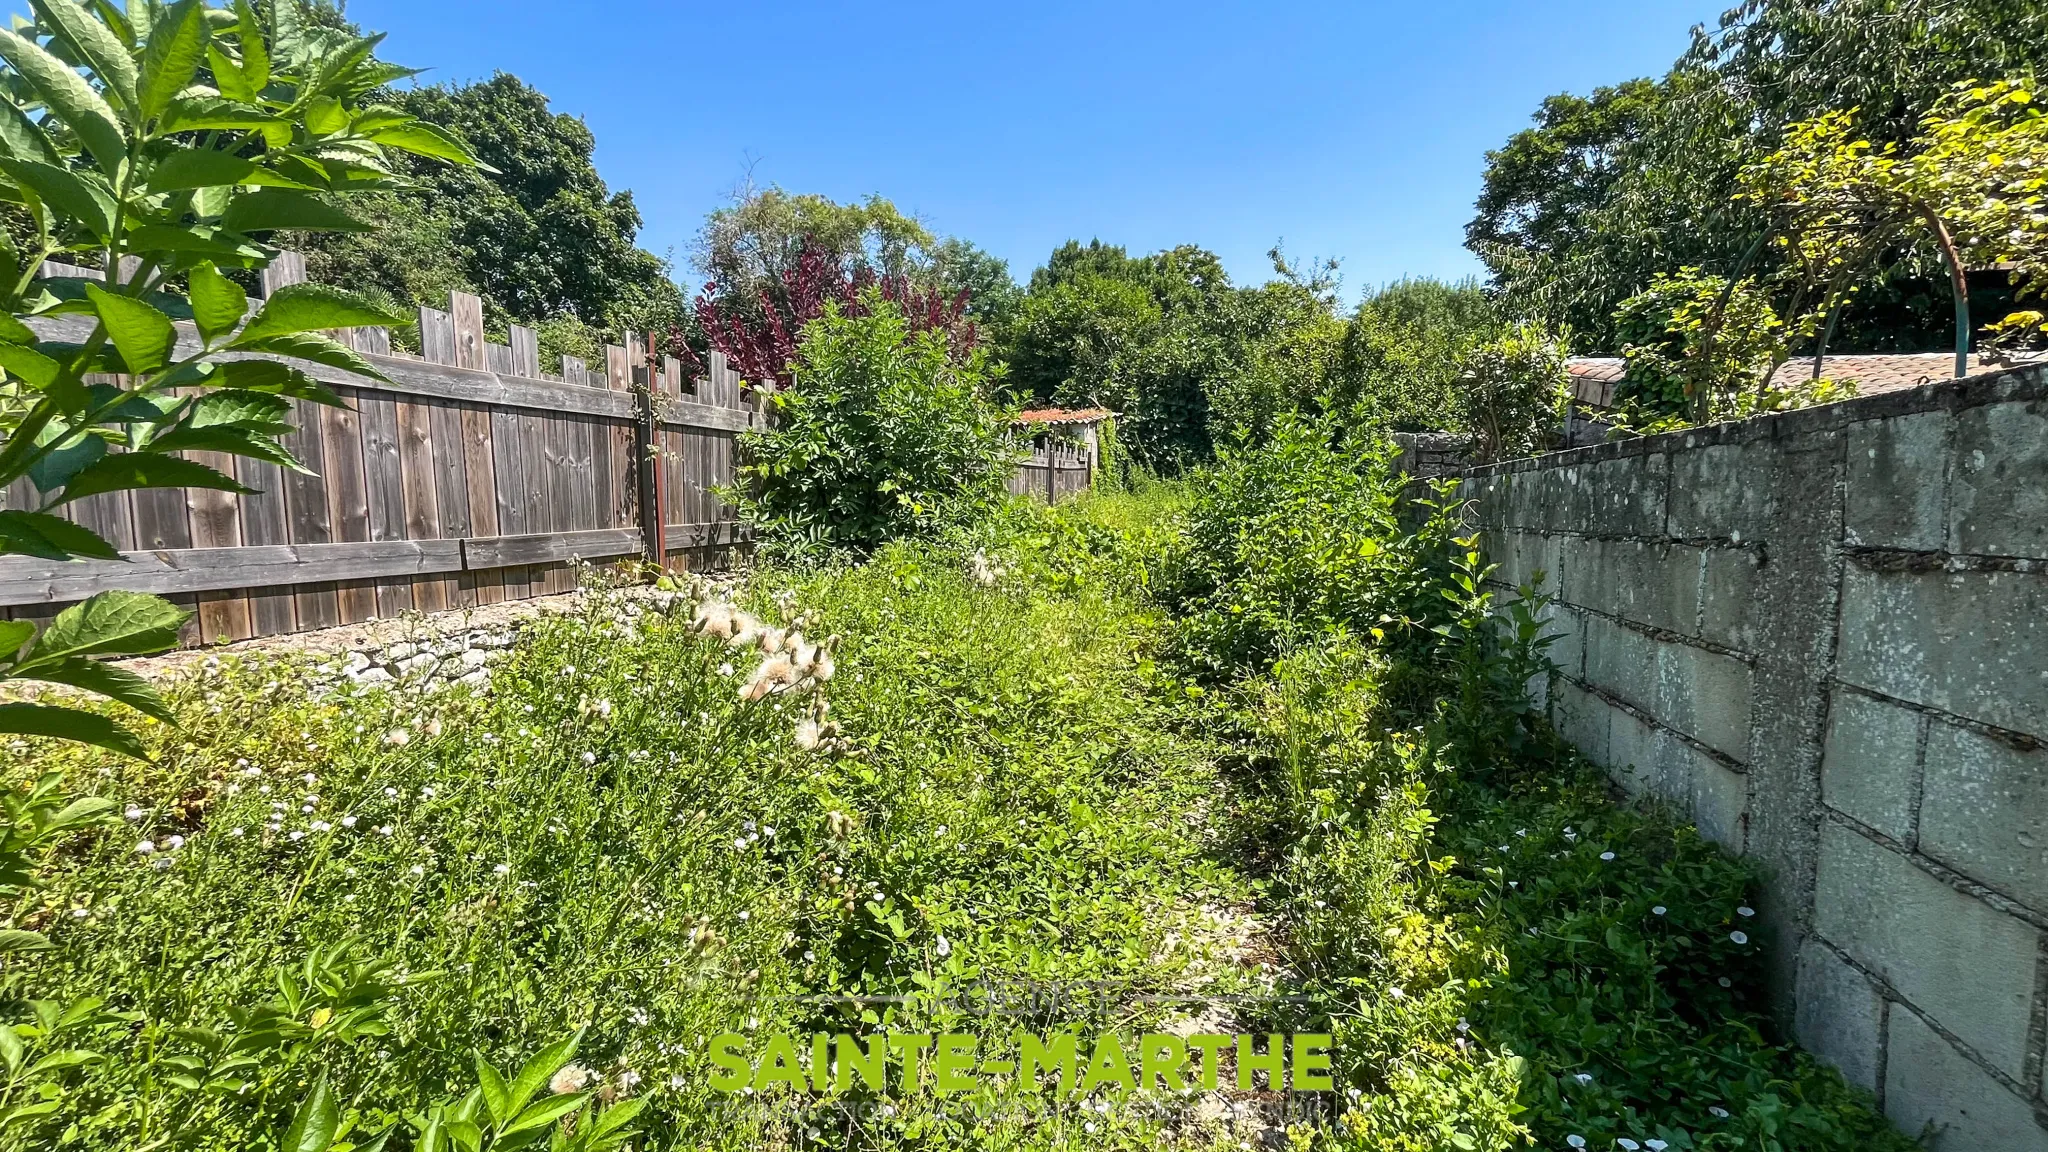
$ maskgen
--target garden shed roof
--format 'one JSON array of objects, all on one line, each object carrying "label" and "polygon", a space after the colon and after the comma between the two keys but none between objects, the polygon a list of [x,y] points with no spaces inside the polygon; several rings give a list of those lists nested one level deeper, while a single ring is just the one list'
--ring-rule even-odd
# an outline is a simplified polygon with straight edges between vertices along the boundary
[{"label": "garden shed roof", "polygon": [[1049,425],[1078,425],[1098,423],[1115,415],[1109,410],[1098,408],[1072,410],[1057,408],[1025,410],[1017,415],[1016,422],[1020,424]]}]

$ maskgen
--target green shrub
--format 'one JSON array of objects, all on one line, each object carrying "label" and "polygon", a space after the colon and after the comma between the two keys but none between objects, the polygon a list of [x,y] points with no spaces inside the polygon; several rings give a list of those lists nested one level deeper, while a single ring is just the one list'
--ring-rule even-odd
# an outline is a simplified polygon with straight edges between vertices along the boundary
[{"label": "green shrub", "polygon": [[1741,398],[1761,390],[1767,376],[1785,354],[1789,337],[1766,289],[1751,278],[1730,286],[1727,279],[1687,267],[1675,275],[1658,275],[1647,289],[1624,301],[1615,314],[1616,329],[1628,367],[1627,378],[1615,397],[1632,423],[1647,428],[1662,427],[1659,420],[1693,423],[1734,415]]},{"label": "green shrub", "polygon": [[865,314],[851,317],[832,305],[804,331],[792,387],[772,394],[777,419],[771,427],[748,430],[739,437],[740,465],[730,496],[744,517],[758,525],[771,545],[790,553],[867,552],[892,539],[929,533],[945,524],[969,521],[1001,500],[1017,454],[1007,432],[1007,415],[988,396],[994,376],[982,351],[956,357],[944,331],[909,332],[899,309],[876,294],[868,295]]},{"label": "green shrub", "polygon": [[1396,452],[1384,445],[1346,446],[1331,421],[1318,424],[1291,415],[1280,420],[1269,443],[1235,453],[1195,480],[1184,563],[1166,594],[1180,614],[1182,656],[1210,676],[1254,675],[1297,645],[1339,630],[1413,651],[1446,616],[1447,606],[1432,575],[1432,559],[1449,547],[1454,528],[1447,507],[1433,509],[1418,532],[1407,532],[1398,513],[1403,480],[1391,467]]},{"label": "green shrub", "polygon": [[1570,381],[1562,342],[1537,327],[1523,324],[1494,340],[1472,346],[1459,358],[1455,386],[1456,405],[1463,424],[1474,436],[1480,461],[1489,462],[1545,451],[1555,443],[1563,430]]}]

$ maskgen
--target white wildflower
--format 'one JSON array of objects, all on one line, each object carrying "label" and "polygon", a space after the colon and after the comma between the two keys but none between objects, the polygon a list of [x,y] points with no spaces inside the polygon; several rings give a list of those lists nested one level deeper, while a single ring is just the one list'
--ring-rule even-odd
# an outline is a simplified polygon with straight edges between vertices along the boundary
[{"label": "white wildflower", "polygon": [[385,736],[385,742],[394,746],[405,746],[411,742],[411,734],[406,728],[392,728]]},{"label": "white wildflower", "polygon": [[186,842],[185,836],[175,834],[167,838],[166,843],[167,847],[172,850],[182,849]]},{"label": "white wildflower", "polygon": [[1616,859],[1616,853],[1610,851],[1601,853],[1599,858],[1603,861],[1611,862]]},{"label": "white wildflower", "polygon": [[556,1072],[549,1082],[550,1091],[557,1095],[565,1095],[579,1091],[592,1081],[595,1077],[591,1071],[579,1065],[572,1063],[566,1065]]},{"label": "white wildflower", "polygon": [[1731,932],[1729,937],[1731,941],[1738,945],[1747,945],[1749,942],[1749,938],[1746,933],[1738,930]]},{"label": "white wildflower", "polygon": [[952,950],[952,945],[942,933],[938,937],[935,950],[937,955],[942,958],[949,956]]},{"label": "white wildflower", "polygon": [[1736,909],[1737,914],[1746,918],[1752,917],[1756,914],[1752,908],[1745,906],[1741,906]]},{"label": "white wildflower", "polygon": [[153,853],[157,850],[157,846],[153,841],[147,840],[142,840],[137,845],[135,851],[139,854],[147,856]]},{"label": "white wildflower", "polygon": [[342,818],[341,823],[344,828],[354,828],[358,822],[358,818],[353,815],[347,815]]},{"label": "white wildflower", "polygon": [[1651,910],[1653,914],[1661,917],[1667,913],[1667,908],[1662,905],[1656,905]]},{"label": "white wildflower", "polygon": [[801,749],[807,751],[815,750],[822,741],[821,726],[814,720],[806,719],[796,726],[794,737],[796,745]]}]

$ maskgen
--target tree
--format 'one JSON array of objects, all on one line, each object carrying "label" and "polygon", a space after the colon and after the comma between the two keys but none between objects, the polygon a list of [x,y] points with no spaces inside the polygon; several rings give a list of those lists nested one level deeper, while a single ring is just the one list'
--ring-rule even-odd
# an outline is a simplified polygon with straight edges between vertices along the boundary
[{"label": "tree", "polygon": [[931,250],[930,276],[940,294],[950,298],[965,293],[969,315],[984,329],[1000,330],[1012,322],[1022,304],[1023,292],[1012,277],[1007,262],[986,252],[970,242],[957,238],[945,238]]},{"label": "tree", "polygon": [[1449,283],[1419,277],[1386,285],[1362,300],[1345,332],[1339,358],[1332,371],[1333,400],[1338,410],[1351,414],[1357,422],[1392,431],[1467,431],[1461,421],[1454,391],[1458,360],[1470,347],[1498,335],[1502,327],[1497,308],[1475,279]]},{"label": "tree", "polygon": [[1342,343],[1342,323],[1334,318],[1334,266],[1327,262],[1304,271],[1274,249],[1275,279],[1260,287],[1234,287],[1215,254],[1190,244],[1136,258],[1120,247],[1094,240],[1062,244],[1033,275],[1016,319],[1003,335],[1013,393],[1035,402],[1113,409],[1122,416],[1119,432],[1135,460],[1155,469],[1172,470],[1212,458],[1215,442],[1257,440],[1268,434],[1278,413],[1315,404],[1327,386]]},{"label": "tree", "polygon": [[[227,10],[188,0],[167,9],[141,4],[124,15],[112,6],[38,0],[35,19],[0,34],[0,194],[27,219],[29,245],[0,238],[6,312],[0,335],[0,487],[26,476],[42,499],[36,508],[0,511],[0,552],[52,559],[120,559],[111,544],[58,512],[71,502],[100,493],[159,488],[248,489],[186,452],[238,455],[302,469],[278,439],[290,431],[291,397],[339,405],[335,394],[279,355],[379,378],[372,366],[325,331],[390,321],[388,314],[334,289],[302,284],[279,290],[250,317],[245,293],[220,268],[259,270],[277,254],[263,237],[282,229],[334,231],[366,227],[337,206],[363,191],[396,187],[395,160],[409,154],[467,166],[476,162],[456,139],[394,107],[364,101],[409,71],[374,60],[375,39],[307,23],[294,3],[273,5],[267,21],[244,1]],[[0,678],[48,681],[103,695],[165,721],[171,716],[143,678],[92,659],[160,650],[173,644],[186,613],[155,597],[110,591],[65,610],[41,633],[28,621],[0,625]],[[144,747],[133,733],[99,715],[45,704],[0,704],[0,731],[80,740],[139,757]],[[38,280],[42,263],[58,254],[98,263],[102,279]],[[172,316],[190,317],[198,349],[182,348]]]},{"label": "tree", "polygon": [[490,80],[466,85],[423,87],[391,94],[395,105],[469,143],[488,167],[406,166],[407,186],[382,193],[373,207],[377,230],[335,238],[293,238],[309,250],[309,269],[323,280],[368,288],[401,305],[444,306],[450,288],[482,295],[492,317],[535,326],[554,320],[552,342],[587,345],[563,350],[588,354],[597,334],[668,328],[682,317],[682,299],[663,260],[635,246],[642,219],[629,191],[611,192],[593,164],[595,138],[583,120],[552,110],[547,97],[515,76],[500,72]]},{"label": "tree", "polygon": [[[866,316],[870,292],[896,309],[910,331],[940,333],[956,357],[966,357],[978,343],[978,327],[968,315],[969,298],[965,290],[955,294],[899,276],[879,278],[865,264],[850,271],[832,253],[821,245],[807,245],[773,292],[765,289],[751,302],[738,299],[712,285],[695,300],[693,311],[697,334],[706,347],[722,352],[744,379],[771,388],[788,382],[798,361],[800,346],[809,326],[835,307],[842,316]],[[671,349],[695,369],[703,365],[686,332],[678,325],[669,331]]]},{"label": "tree", "polygon": [[[1694,44],[1653,91],[1627,84],[1585,101],[1546,102],[1543,123],[1496,155],[1470,236],[1510,311],[1568,325],[1585,348],[1615,349],[1612,311],[1662,273],[1690,265],[1726,275],[1756,274],[1781,301],[1797,287],[1778,278],[1780,253],[1738,273],[1745,255],[1771,224],[1751,205],[1734,201],[1741,169],[1778,148],[1788,127],[1830,111],[1861,107],[1873,120],[1872,141],[1904,143],[1951,84],[1975,77],[2016,75],[2048,64],[2048,9],[2031,0],[1746,0]],[[1857,308],[1841,318],[1840,340],[1864,349],[1941,347],[1948,343],[1947,277],[1934,245],[1915,239],[1873,261],[1857,292]]]},{"label": "tree", "polygon": [[[1484,181],[1474,220],[1466,226],[1467,244],[1497,274],[1548,253],[1582,248],[1597,241],[1592,231],[1625,173],[1632,144],[1642,136],[1668,96],[1666,85],[1640,78],[1614,87],[1597,88],[1589,99],[1563,93],[1546,98],[1535,116],[1537,126],[1515,134],[1502,148],[1487,153]],[[1587,330],[1603,326],[1606,314],[1574,315],[1568,306],[1559,319]]]},{"label": "tree", "polygon": [[734,301],[752,302],[765,293],[774,298],[807,252],[822,252],[849,278],[864,271],[877,279],[908,278],[922,267],[935,239],[923,225],[900,212],[890,201],[875,194],[858,203],[841,204],[816,194],[794,195],[774,186],[761,190],[743,189],[729,206],[711,212],[700,232],[691,259],[696,268],[723,295]]}]

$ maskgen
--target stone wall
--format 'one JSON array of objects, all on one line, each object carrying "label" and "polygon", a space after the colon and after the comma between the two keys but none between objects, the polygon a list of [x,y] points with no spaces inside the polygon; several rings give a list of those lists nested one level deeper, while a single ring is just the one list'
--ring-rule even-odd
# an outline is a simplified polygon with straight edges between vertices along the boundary
[{"label": "stone wall", "polygon": [[1691,817],[1705,834],[1762,865],[1782,1016],[1802,1043],[1876,1095],[1897,1126],[1915,1136],[1934,1124],[1936,1152],[2048,1149],[2048,661],[2048,370],[2033,367],[1729,425],[1599,446],[1462,473],[1500,578],[1511,585],[1546,572],[1559,675],[1542,687],[1557,728],[1632,794],[1657,797]]}]

